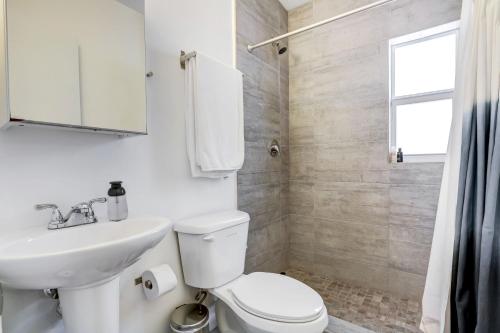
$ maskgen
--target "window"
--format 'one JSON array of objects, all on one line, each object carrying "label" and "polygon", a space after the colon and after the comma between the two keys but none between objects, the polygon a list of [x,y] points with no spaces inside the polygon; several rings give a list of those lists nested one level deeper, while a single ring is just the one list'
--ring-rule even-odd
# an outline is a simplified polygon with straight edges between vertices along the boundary
[{"label": "window", "polygon": [[452,114],[452,103],[455,81],[455,64],[458,29],[458,21],[448,24],[413,34],[393,39],[389,43],[390,55],[390,147],[402,148],[406,162],[443,161],[446,153]]}]

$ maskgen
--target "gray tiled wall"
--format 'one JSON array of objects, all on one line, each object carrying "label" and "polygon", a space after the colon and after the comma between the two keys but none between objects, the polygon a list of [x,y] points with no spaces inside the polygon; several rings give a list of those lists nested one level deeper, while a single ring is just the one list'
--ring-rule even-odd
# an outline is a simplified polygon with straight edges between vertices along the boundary
[{"label": "gray tiled wall", "polygon": [[[239,209],[248,212],[251,217],[246,265],[246,271],[270,271],[277,272],[285,270],[288,265],[288,194],[288,85],[288,53],[279,56],[273,47],[269,46],[258,49],[251,53],[247,52],[247,45],[287,32],[288,28],[288,14],[277,0],[236,0],[237,47],[237,66],[244,74],[245,134],[246,156],[243,168],[238,174],[238,199]],[[267,151],[267,147],[273,139],[278,139],[282,147],[282,154],[280,158],[272,158]]]},{"label": "gray tiled wall", "polygon": [[[422,293],[427,268],[442,171],[442,164],[414,164],[392,165],[388,163],[388,39],[459,19],[460,0],[399,0],[393,3],[322,27],[293,38],[290,42],[289,187],[289,220],[290,246],[289,261],[291,266],[416,298]],[[372,2],[373,0],[316,0],[289,13],[289,29],[294,29]]]}]

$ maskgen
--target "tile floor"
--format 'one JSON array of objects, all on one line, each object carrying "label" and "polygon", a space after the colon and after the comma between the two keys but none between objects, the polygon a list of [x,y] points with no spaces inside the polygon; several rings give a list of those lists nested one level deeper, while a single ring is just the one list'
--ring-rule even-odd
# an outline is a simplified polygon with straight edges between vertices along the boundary
[{"label": "tile floor", "polygon": [[368,329],[378,333],[415,333],[419,332],[418,325],[420,318],[420,305],[418,301],[404,298],[400,298],[377,290],[354,286],[344,282],[337,281],[324,277],[297,270],[288,270],[286,274],[305,283],[320,293],[323,298],[328,309],[329,315]]},{"label": "tile floor", "polygon": [[[330,316],[329,320],[329,324],[327,328],[324,333],[373,333],[373,331],[368,330],[350,323]],[[213,330],[209,332],[211,333],[220,333],[220,332],[217,327]]]}]

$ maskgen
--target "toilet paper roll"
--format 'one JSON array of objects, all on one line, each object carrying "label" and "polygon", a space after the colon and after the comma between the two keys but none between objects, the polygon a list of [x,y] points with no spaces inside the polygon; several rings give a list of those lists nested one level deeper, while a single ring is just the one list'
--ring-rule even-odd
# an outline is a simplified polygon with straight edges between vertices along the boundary
[{"label": "toilet paper roll", "polygon": [[174,289],[177,285],[177,279],[175,274],[169,265],[165,264],[164,265],[158,266],[146,271],[142,275],[142,285],[147,299],[150,300],[155,299],[164,294],[169,292]]}]

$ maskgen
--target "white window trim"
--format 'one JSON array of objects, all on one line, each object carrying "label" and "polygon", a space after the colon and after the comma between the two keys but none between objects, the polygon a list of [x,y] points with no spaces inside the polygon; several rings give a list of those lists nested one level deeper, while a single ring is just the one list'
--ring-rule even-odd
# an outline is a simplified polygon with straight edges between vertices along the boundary
[{"label": "white window trim", "polygon": [[[455,21],[450,23],[442,25],[429,29],[421,31],[389,40],[389,102],[390,106],[389,115],[389,150],[396,145],[396,107],[400,105],[437,101],[445,99],[452,99],[454,94],[454,89],[430,92],[418,94],[393,97],[395,89],[395,54],[395,48],[437,38],[452,34],[457,34],[460,26],[460,21]],[[445,161],[446,154],[421,154],[417,155],[404,155],[404,163],[420,163],[441,162]]]}]

